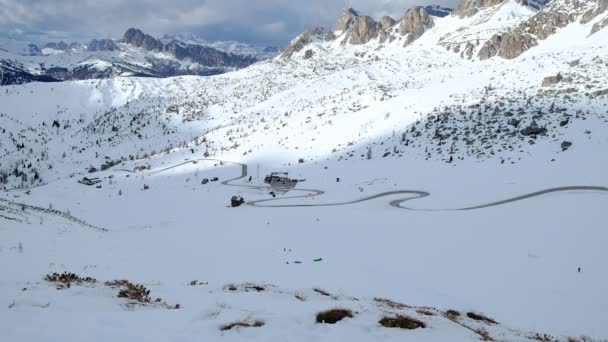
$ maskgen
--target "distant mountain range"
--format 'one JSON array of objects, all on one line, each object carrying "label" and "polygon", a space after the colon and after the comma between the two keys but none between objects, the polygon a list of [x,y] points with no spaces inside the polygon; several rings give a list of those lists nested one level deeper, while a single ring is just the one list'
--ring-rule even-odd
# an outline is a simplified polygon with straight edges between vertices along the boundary
[{"label": "distant mountain range", "polygon": [[129,28],[121,40],[103,39],[94,39],[87,43],[50,42],[40,48],[35,44],[10,41],[0,41],[0,85],[28,83],[34,81],[57,81],[105,78],[120,76],[165,77],[184,75],[214,75],[246,67],[256,62],[271,58],[278,53],[278,48],[261,47],[235,42],[217,42],[204,40],[192,34],[186,34],[170,36],[166,35],[161,39],[157,39],[135,28]]}]

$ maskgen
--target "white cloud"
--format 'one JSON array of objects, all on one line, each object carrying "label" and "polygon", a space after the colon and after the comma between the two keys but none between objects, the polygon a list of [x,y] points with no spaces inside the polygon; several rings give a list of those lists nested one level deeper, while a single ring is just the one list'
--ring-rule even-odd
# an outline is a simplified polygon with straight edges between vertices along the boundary
[{"label": "white cloud", "polygon": [[284,44],[303,30],[317,26],[331,27],[342,9],[348,7],[354,7],[363,13],[378,17],[382,15],[391,15],[397,18],[410,7],[415,5],[436,4],[453,6],[460,0],[170,0],[56,0],[50,1],[28,0],[0,0],[0,31],[8,32],[16,30],[47,33],[52,32],[62,32],[61,37],[70,34],[74,37],[111,37],[118,38],[130,27],[137,27],[148,33],[157,36],[164,34],[188,31],[200,33],[210,39],[227,39],[276,44]]}]

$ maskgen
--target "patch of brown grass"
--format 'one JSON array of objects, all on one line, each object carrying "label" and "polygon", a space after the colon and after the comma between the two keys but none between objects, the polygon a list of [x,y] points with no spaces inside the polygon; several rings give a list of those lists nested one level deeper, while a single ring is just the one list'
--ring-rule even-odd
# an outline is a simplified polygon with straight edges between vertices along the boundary
[{"label": "patch of brown grass", "polygon": [[477,321],[481,321],[485,322],[489,324],[497,324],[499,323],[494,320],[481,314],[476,313],[472,312],[468,312],[467,315],[467,317]]},{"label": "patch of brown grass", "polygon": [[445,314],[449,319],[455,319],[459,318],[461,314],[458,311],[454,310],[447,310]]},{"label": "patch of brown grass", "polygon": [[418,314],[428,316],[435,316],[435,312],[434,314],[433,312],[426,309],[420,309],[416,311]]},{"label": "patch of brown grass", "polygon": [[252,323],[251,322],[241,321],[237,321],[239,322],[235,322],[221,326],[220,329],[222,331],[226,331],[230,330],[234,328],[245,328],[256,327],[260,327],[264,326],[265,323],[261,321],[256,321]]},{"label": "patch of brown grass", "polygon": [[394,317],[385,317],[379,321],[380,325],[387,328],[396,328],[412,330],[420,328],[425,328],[426,324],[421,321],[411,317],[401,315]]},{"label": "patch of brown grass", "polygon": [[391,308],[396,309],[412,308],[411,306],[393,301],[388,299],[380,298],[374,298],[374,301],[380,304],[387,306]]},{"label": "patch of brown grass", "polygon": [[316,322],[319,323],[334,324],[340,321],[345,318],[353,318],[353,312],[348,309],[337,308],[328,310],[317,313]]},{"label": "patch of brown grass", "polygon": [[70,288],[71,284],[75,283],[77,284],[88,283],[92,284],[96,283],[96,279],[89,277],[81,277],[73,273],[64,272],[60,274],[58,273],[47,274],[45,277],[45,281],[64,284],[57,288],[60,289],[65,287]]},{"label": "patch of brown grass", "polygon": [[[150,291],[144,286],[140,284],[134,284],[127,280],[114,280],[105,282],[106,286],[119,289],[117,297],[126,299],[132,301],[132,303],[141,304],[148,304],[152,303],[152,300],[149,295]],[[160,298],[156,298],[153,302],[160,305],[165,307],[169,309],[180,309],[182,305],[178,304],[174,305],[170,305],[165,302]]]}]

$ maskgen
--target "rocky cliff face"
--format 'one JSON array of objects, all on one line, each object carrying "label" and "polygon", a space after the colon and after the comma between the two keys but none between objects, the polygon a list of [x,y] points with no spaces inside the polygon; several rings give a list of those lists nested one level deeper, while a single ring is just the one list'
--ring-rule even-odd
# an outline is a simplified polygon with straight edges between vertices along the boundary
[{"label": "rocky cliff face", "polygon": [[[559,29],[562,28],[575,21],[589,11],[591,6],[595,9],[593,2],[582,0],[561,0],[550,3],[535,15],[515,28],[507,32],[497,34],[487,41],[479,52],[479,58],[483,60],[498,56],[507,59],[516,58],[532,47],[538,44],[538,40],[543,40],[552,35]],[[600,6],[599,2],[604,2],[607,0],[599,0],[596,4]]]},{"label": "rocky cliff face", "polygon": [[346,36],[343,43],[347,42],[356,45],[365,44],[377,37],[380,30],[380,25],[372,18],[368,16],[357,16],[353,21],[349,28],[348,28]]},{"label": "rocky cliff face", "polygon": [[210,67],[233,68],[241,68],[253,64],[258,60],[253,57],[230,54],[205,46],[195,45],[174,41],[164,44],[160,41],[138,29],[131,28],[124,33],[123,42],[132,46],[148,51],[165,53],[179,60],[190,60],[204,66]]},{"label": "rocky cliff face", "polygon": [[478,10],[501,4],[506,0],[463,0],[456,8],[453,14],[461,18],[470,17],[474,15],[480,11]]},{"label": "rocky cliff face", "polygon": [[141,30],[133,28],[129,28],[125,33],[123,37],[123,42],[124,42],[135,47],[142,48],[147,51],[151,51],[155,50],[158,51],[162,50],[163,44],[148,34],[144,34]]},{"label": "rocky cliff face", "polygon": [[88,51],[118,51],[120,50],[116,43],[113,40],[109,39],[100,39],[102,40],[93,39],[88,43],[87,48]]},{"label": "rocky cliff face", "polygon": [[[302,50],[305,46],[309,45],[312,41],[318,40],[322,41],[335,39],[334,33],[329,33],[325,32],[322,28],[317,28],[311,31],[307,31],[301,34],[290,42],[286,49],[281,53],[281,58],[290,58],[294,54]],[[309,53],[310,57],[313,55]]]},{"label": "rocky cliff face", "polygon": [[481,60],[485,60],[495,56],[499,56],[506,59],[512,59],[519,56],[532,47],[538,45],[538,40],[533,36],[523,32],[519,29],[506,33],[496,34],[488,41],[483,46],[479,53],[479,57]]},{"label": "rocky cliff face", "polygon": [[333,31],[344,31],[351,27],[351,26],[357,17],[359,17],[359,13],[355,10],[353,8],[349,8],[344,10],[343,10],[338,19],[333,29]]},{"label": "rocky cliff face", "polygon": [[608,16],[601,21],[595,24],[592,28],[590,35],[592,35],[598,32],[602,29],[606,27],[608,27]]},{"label": "rocky cliff face", "polygon": [[590,9],[586,12],[585,13],[581,19],[581,24],[585,24],[591,21],[608,10],[608,0],[598,0],[595,8]]},{"label": "rocky cliff face", "polygon": [[401,19],[400,22],[400,35],[406,36],[405,41],[405,46],[409,45],[422,36],[425,31],[433,26],[434,22],[430,15],[424,7],[415,7],[410,9],[409,9]]}]

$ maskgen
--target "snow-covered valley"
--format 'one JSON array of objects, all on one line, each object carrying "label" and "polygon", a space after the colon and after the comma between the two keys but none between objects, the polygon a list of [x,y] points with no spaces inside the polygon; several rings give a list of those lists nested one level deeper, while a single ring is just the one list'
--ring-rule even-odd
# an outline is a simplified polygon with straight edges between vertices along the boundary
[{"label": "snow-covered valley", "polygon": [[[608,240],[604,218],[608,202],[608,80],[608,28],[591,33],[608,15],[603,1],[554,0],[541,11],[514,1],[498,1],[471,14],[433,17],[424,30],[399,33],[399,21],[361,45],[353,10],[343,31],[312,31],[297,37],[281,56],[234,72],[209,77],[187,76],[159,79],[128,77],[55,83],[33,83],[0,87],[0,211],[0,325],[7,340],[23,341],[132,340],[166,341],[219,340],[300,341],[472,341],[603,341],[608,339],[605,246]],[[567,10],[572,19],[546,36],[534,32],[534,42],[514,58],[504,59],[505,43],[492,58],[482,58],[504,34],[519,37],[514,27],[531,27],[536,17]],[[350,310],[351,316],[333,325],[315,323],[316,313],[335,308]],[[286,171],[298,184],[264,184],[266,174]],[[409,317],[418,329],[388,329],[385,319]],[[230,207],[233,195],[245,199],[241,207]],[[55,279],[51,273],[72,272],[74,277]],[[93,180],[90,187],[82,183],[83,176]],[[138,298],[136,283],[146,287]]]}]

